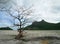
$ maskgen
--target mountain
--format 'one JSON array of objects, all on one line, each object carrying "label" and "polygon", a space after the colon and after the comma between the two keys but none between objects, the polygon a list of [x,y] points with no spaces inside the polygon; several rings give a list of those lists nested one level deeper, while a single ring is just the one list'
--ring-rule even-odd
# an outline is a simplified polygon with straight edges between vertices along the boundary
[{"label": "mountain", "polygon": [[53,23],[49,23],[43,20],[39,22],[36,21],[34,22],[33,23],[25,28],[26,29],[30,29],[37,30],[35,29],[40,30],[60,30],[60,23],[55,24]]},{"label": "mountain", "polygon": [[1,27],[0,30],[14,30],[8,27]]}]

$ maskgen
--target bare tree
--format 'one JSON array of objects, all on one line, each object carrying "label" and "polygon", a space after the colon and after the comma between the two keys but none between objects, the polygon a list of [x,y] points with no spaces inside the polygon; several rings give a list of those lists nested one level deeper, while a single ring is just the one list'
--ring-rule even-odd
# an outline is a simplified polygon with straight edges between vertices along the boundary
[{"label": "bare tree", "polygon": [[23,26],[27,23],[26,19],[27,20],[26,18],[33,13],[32,8],[32,7],[27,8],[23,7],[19,7],[13,8],[11,7],[7,9],[4,7],[0,9],[0,11],[4,11],[8,13],[8,15],[9,15],[13,18],[14,18],[15,21],[17,18],[18,22],[19,23],[13,23],[14,26],[18,26],[19,27],[18,31],[19,33],[16,37],[16,39],[21,39],[19,38],[23,37],[23,28],[22,30]]}]

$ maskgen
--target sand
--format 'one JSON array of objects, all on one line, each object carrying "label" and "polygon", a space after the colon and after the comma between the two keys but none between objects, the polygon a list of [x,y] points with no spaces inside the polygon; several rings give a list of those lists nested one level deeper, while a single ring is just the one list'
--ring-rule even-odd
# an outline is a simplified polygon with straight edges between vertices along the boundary
[{"label": "sand", "polygon": [[[17,31],[7,30],[0,30],[0,44],[56,44],[60,44],[60,39],[52,39],[48,40],[43,40],[37,37],[40,37],[51,36],[58,37],[59,38],[60,36],[60,30],[49,30],[51,31],[47,30],[49,31],[37,30],[32,30],[34,31],[30,30],[25,30],[24,32],[24,36],[26,37],[22,37],[25,39],[23,40],[18,40],[14,39],[15,37],[18,33]],[[46,41],[46,43],[44,42]],[[33,40],[33,38],[34,38],[34,39]],[[39,39],[36,39],[37,38]],[[48,41],[48,42],[47,43],[47,41]],[[44,43],[42,43],[42,42],[43,42]]]}]

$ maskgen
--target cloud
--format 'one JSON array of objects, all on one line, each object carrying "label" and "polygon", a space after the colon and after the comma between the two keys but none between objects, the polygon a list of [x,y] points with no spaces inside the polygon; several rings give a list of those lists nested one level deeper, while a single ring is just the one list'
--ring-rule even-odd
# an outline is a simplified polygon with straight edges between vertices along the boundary
[{"label": "cloud", "polygon": [[41,17],[40,20],[41,18],[50,23],[56,23],[60,22],[60,20],[57,19],[60,19],[60,14],[59,16],[60,12],[60,0],[40,0],[36,1],[38,0],[32,0],[34,1],[30,1],[34,4],[34,8],[36,9],[35,14],[39,14],[38,16],[36,15],[37,18],[39,18],[39,15]]},{"label": "cloud", "polygon": [[[49,22],[49,23],[57,23],[60,22],[60,0],[39,0],[37,1],[37,0],[16,0],[16,1],[15,0],[11,0],[9,3],[4,4],[5,7],[7,8],[9,8],[10,6],[13,6],[13,8],[17,7],[17,4],[18,6],[22,6],[22,5],[26,7],[30,7],[33,4],[34,6],[32,7],[36,10],[34,10],[34,14],[33,15],[31,15],[28,17],[30,19],[28,20],[29,23],[27,23],[27,26],[28,24],[30,25],[33,21],[41,21],[43,18],[46,22]],[[7,24],[7,25],[12,25],[12,23],[10,22],[11,18],[9,17],[9,18],[7,16],[2,15],[2,13],[0,13],[0,21],[4,19],[5,22],[6,22],[5,24]],[[14,4],[12,2],[14,2]],[[2,17],[4,17],[3,19]],[[0,4],[3,7],[2,5]],[[14,4],[16,4],[14,5]],[[8,18],[8,19],[7,18]],[[9,23],[8,23],[9,22]]]}]

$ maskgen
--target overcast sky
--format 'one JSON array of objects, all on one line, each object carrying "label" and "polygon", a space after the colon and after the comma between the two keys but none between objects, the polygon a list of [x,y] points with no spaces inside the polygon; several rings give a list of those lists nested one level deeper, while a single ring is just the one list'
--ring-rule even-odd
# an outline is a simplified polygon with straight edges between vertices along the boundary
[{"label": "overcast sky", "polygon": [[[11,5],[13,8],[18,5],[18,6],[22,6],[22,5],[26,7],[29,7],[29,6],[33,5],[33,7],[35,10],[34,10],[34,14],[29,17],[30,19],[29,20],[31,21],[28,23],[31,24],[33,21],[41,21],[43,18],[46,22],[49,22],[49,23],[59,23],[60,22],[60,0],[6,0],[4,1],[4,0],[0,0],[0,8],[4,7],[9,8]],[[6,16],[5,14],[7,14],[7,13],[3,12],[0,11],[0,27],[11,26],[13,24],[10,22],[11,19],[10,19],[10,16]],[[13,3],[15,3],[13,4]],[[14,4],[16,4],[14,5]],[[13,22],[13,21],[12,21]]]}]

